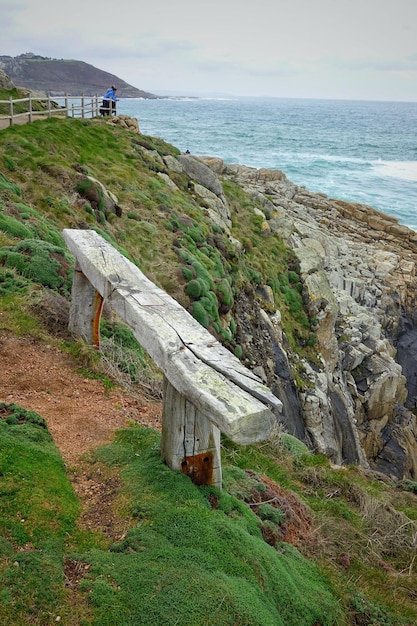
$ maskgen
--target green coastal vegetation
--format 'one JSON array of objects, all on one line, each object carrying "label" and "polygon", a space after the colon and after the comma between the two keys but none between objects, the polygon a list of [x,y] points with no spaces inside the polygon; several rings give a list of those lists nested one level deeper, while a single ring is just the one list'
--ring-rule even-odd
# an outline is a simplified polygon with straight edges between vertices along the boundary
[{"label": "green coastal vegetation", "polygon": [[[355,467],[333,468],[327,458],[311,453],[301,442],[279,430],[266,443],[242,447],[222,438],[223,490],[194,485],[186,475],[170,470],[161,460],[159,432],[134,424],[117,432],[112,442],[87,454],[82,463],[96,480],[114,487],[101,509],[111,518],[112,533],[80,524],[81,504],[72,484],[78,468],[66,466],[42,416],[13,402],[0,402],[0,623],[5,626],[60,623],[70,626],[201,626],[213,624],[248,626],[410,626],[417,623],[417,482],[394,483]],[[102,320],[102,355],[53,331],[54,311],[69,304],[74,262],[63,241],[62,228],[93,228],[192,313],[195,318],[246,364],[251,361],[239,338],[239,312],[245,302],[248,316],[256,316],[260,300],[264,309],[279,309],[290,351],[315,362],[315,322],[304,309],[297,260],[281,238],[265,234],[259,205],[233,180],[221,181],[232,212],[232,234],[245,251],[242,255],[206,214],[185,173],[168,172],[177,188],[167,185],[163,157],[181,154],[178,149],[159,138],[136,134],[102,120],[48,119],[0,131],[0,331],[52,343],[78,361],[82,374],[103,379],[103,387],[122,384],[140,388],[152,398],[160,398],[160,374],[127,327],[116,321]],[[103,196],[91,194],[91,179],[97,180],[117,197],[120,213],[107,211]],[[302,371],[293,370],[299,386],[305,384]],[[266,285],[273,300],[263,297]]]}]

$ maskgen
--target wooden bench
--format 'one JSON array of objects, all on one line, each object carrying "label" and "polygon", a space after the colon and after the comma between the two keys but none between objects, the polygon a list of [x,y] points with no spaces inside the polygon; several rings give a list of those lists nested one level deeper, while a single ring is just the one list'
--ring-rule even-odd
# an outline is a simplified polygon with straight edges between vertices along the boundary
[{"label": "wooden bench", "polygon": [[69,250],[76,260],[72,291],[69,328],[73,335],[99,347],[99,324],[104,300],[130,328],[139,342],[163,372],[162,454],[169,467],[187,473],[196,484],[214,484],[221,489],[220,431],[237,444],[249,444],[267,439],[278,420],[282,405],[279,399],[229,351],[224,347],[175,300],[149,280],[137,267],[94,231],[65,229],[63,235]]}]

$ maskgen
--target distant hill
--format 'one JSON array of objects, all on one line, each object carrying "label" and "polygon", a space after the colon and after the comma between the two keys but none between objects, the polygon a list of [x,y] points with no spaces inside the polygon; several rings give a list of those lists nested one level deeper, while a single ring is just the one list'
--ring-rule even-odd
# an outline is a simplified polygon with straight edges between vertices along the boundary
[{"label": "distant hill", "polygon": [[35,92],[43,92],[51,96],[76,95],[100,95],[113,84],[117,85],[119,97],[125,97],[154,99],[163,97],[139,89],[127,83],[118,77],[108,72],[99,69],[87,63],[77,60],[55,59],[39,56],[32,53],[26,53],[15,57],[0,55],[0,67],[10,78],[16,86],[23,86]]}]

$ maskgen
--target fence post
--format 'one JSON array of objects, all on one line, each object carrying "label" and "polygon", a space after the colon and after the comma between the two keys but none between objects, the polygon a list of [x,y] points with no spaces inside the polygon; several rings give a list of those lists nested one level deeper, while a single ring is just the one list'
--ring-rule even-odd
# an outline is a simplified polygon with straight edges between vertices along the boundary
[{"label": "fence post", "polygon": [[68,102],[68,98],[67,94],[65,94],[65,98],[64,101],[65,105],[65,109],[66,117],[69,117]]},{"label": "fence post", "polygon": [[10,126],[12,126],[14,122],[13,117],[13,101],[12,96],[9,96],[9,116]]},{"label": "fence post", "polygon": [[47,99],[48,109],[48,117],[51,118],[51,99],[49,94]]},{"label": "fence post", "polygon": [[33,119],[32,118],[32,97],[30,93],[29,95],[28,103],[29,105],[29,112],[28,110],[29,116],[29,123],[32,123]]},{"label": "fence post", "polygon": [[81,97],[81,116],[83,120],[85,117],[85,107],[84,94],[82,94]]}]

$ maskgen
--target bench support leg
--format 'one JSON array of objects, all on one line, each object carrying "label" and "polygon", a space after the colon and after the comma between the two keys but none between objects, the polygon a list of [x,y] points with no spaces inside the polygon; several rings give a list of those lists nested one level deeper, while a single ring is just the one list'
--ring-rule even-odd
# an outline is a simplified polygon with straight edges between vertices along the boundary
[{"label": "bench support leg", "polygon": [[164,378],[164,397],[162,423],[162,454],[168,466],[174,470],[180,470],[189,475],[192,481],[197,485],[211,484],[221,489],[222,483],[222,477],[220,451],[220,431],[206,416],[201,413]]},{"label": "bench support leg", "polygon": [[98,349],[100,340],[99,333],[100,318],[103,305],[103,298],[94,288],[86,277],[76,265],[74,273],[72,289],[72,297],[69,318],[69,330],[73,336],[81,338]]}]

